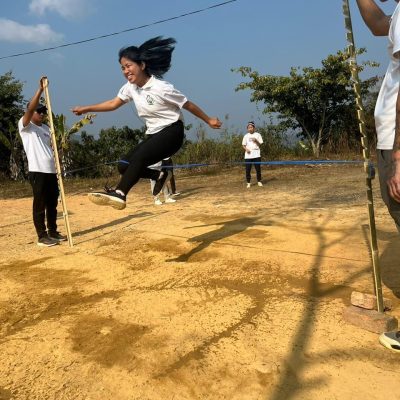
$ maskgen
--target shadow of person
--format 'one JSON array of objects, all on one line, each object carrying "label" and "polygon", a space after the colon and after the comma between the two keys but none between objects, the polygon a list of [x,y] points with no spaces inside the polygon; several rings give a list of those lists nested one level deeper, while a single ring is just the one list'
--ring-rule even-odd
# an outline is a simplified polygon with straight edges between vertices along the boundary
[{"label": "shadow of person", "polygon": [[378,236],[380,239],[388,242],[380,257],[381,275],[383,284],[390,289],[397,298],[400,298],[400,236],[397,231],[392,233],[392,232],[379,231]]},{"label": "shadow of person", "polygon": [[198,187],[194,187],[182,190],[183,191],[178,190],[179,193],[180,191],[179,197],[176,198],[182,199],[195,195],[202,189],[204,189],[204,187],[202,186],[196,186]]},{"label": "shadow of person", "polygon": [[185,254],[183,254],[176,258],[168,260],[169,261],[187,262],[193,255],[200,252],[206,248],[210,245],[215,242],[240,233],[244,231],[248,228],[256,224],[257,220],[261,217],[244,217],[241,218],[223,222],[190,227],[185,229],[189,229],[201,227],[216,226],[221,226],[217,229],[191,238],[187,242],[199,242],[198,246],[194,248],[189,252]]},{"label": "shadow of person", "polygon": [[95,226],[87,229],[76,232],[74,232],[73,236],[76,237],[82,236],[96,231],[100,231],[103,229],[115,226],[129,221],[136,218],[141,218],[149,216],[152,216],[153,214],[149,212],[140,212],[140,213],[128,215],[123,217],[104,224]]}]

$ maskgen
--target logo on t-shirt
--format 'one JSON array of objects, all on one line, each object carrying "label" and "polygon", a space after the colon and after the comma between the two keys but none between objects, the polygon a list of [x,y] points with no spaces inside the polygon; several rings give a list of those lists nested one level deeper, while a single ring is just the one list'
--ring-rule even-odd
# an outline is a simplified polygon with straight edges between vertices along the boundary
[{"label": "logo on t-shirt", "polygon": [[153,105],[154,103],[154,99],[149,95],[147,95],[146,98],[146,100],[149,105]]}]

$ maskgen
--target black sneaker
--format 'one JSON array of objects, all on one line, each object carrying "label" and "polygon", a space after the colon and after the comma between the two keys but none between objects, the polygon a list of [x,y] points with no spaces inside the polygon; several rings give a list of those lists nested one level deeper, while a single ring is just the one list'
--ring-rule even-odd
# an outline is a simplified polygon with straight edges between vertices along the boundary
[{"label": "black sneaker", "polygon": [[126,196],[118,193],[112,189],[106,189],[105,192],[93,192],[88,194],[89,200],[94,203],[98,205],[105,205],[110,206],[116,209],[121,210],[126,207]]},{"label": "black sneaker", "polygon": [[43,237],[38,239],[37,245],[43,247],[49,247],[53,246],[58,245],[59,242],[56,240],[52,239],[47,236],[45,236]]},{"label": "black sneaker", "polygon": [[156,196],[160,194],[166,182],[170,179],[172,175],[171,171],[168,171],[164,170],[162,176],[158,179],[157,179],[153,189],[153,196]]},{"label": "black sneaker", "polygon": [[49,238],[55,240],[59,242],[63,241],[67,241],[67,236],[63,235],[56,231],[57,232],[49,232],[48,235]]}]

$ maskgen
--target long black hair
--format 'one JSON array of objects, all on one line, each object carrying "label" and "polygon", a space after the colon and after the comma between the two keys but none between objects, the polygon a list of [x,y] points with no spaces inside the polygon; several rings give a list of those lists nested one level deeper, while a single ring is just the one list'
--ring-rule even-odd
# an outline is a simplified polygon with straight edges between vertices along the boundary
[{"label": "long black hair", "polygon": [[119,63],[123,57],[139,64],[143,62],[146,64],[145,71],[149,76],[153,75],[160,78],[171,68],[171,58],[176,40],[172,38],[163,39],[162,36],[158,36],[147,41],[138,47],[134,46],[131,46],[120,49],[119,54]]}]

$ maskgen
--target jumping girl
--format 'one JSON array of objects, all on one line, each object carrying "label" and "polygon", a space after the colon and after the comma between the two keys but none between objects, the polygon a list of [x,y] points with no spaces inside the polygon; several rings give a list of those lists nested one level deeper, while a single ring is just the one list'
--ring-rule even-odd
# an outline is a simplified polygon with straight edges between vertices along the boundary
[{"label": "jumping girl", "polygon": [[121,65],[122,71],[128,82],[121,88],[117,96],[113,99],[92,105],[73,107],[72,112],[77,115],[93,112],[112,111],[133,100],[139,116],[145,121],[147,138],[131,151],[118,166],[119,171],[122,175],[121,179],[115,189],[102,192],[94,192],[89,194],[89,199],[97,205],[108,205],[118,209],[124,209],[126,205],[126,197],[131,188],[142,178],[157,180],[152,194],[158,195],[169,175],[167,170],[161,171],[153,170],[148,167],[176,153],[182,145],[184,137],[183,117],[181,112],[182,108],[188,111],[208,124],[211,128],[218,129],[222,124],[218,118],[209,116],[199,107],[190,101],[171,84],[161,79],[171,66],[171,57],[176,41],[172,38],[156,37],[145,42],[140,47],[130,46],[119,50],[119,61]]}]

